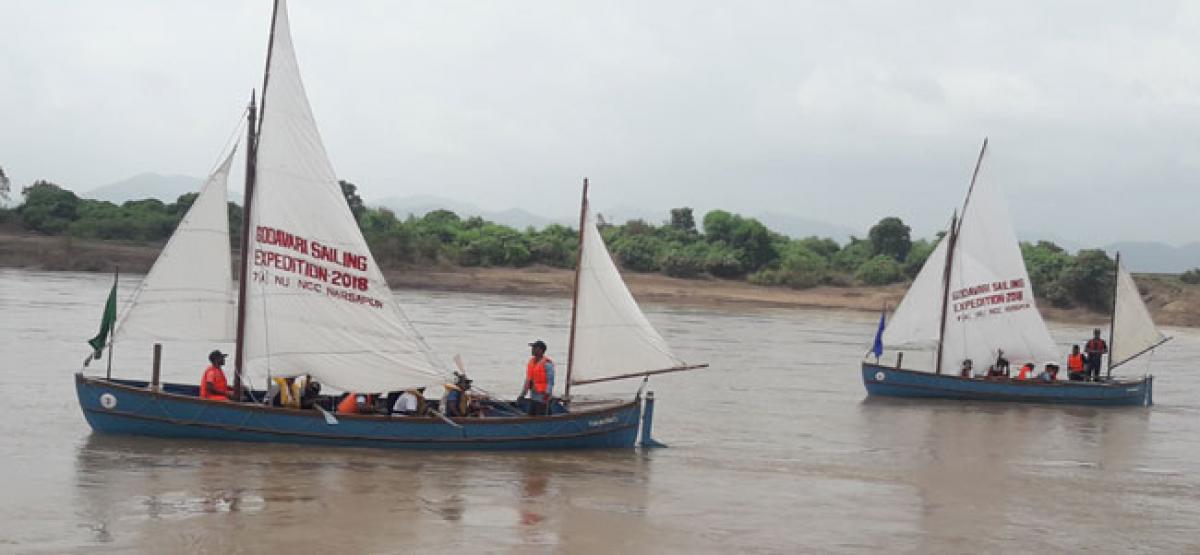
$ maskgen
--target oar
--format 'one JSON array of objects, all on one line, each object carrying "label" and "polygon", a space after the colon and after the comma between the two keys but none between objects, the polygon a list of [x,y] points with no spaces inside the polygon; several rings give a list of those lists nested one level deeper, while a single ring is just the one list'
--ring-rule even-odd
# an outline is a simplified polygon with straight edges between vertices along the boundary
[{"label": "oar", "polygon": [[314,403],[314,408],[321,412],[324,417],[325,421],[327,425],[336,425],[339,423],[335,416],[322,407],[318,404]]},{"label": "oar", "polygon": [[441,412],[435,409],[427,408],[427,411],[433,414],[442,420],[449,425],[453,427],[459,429],[464,428],[459,424],[455,422]]}]

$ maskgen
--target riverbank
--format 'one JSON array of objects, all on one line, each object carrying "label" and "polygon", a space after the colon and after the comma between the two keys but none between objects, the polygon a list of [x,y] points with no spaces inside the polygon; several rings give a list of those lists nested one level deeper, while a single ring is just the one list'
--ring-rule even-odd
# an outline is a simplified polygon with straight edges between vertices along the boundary
[{"label": "riverbank", "polygon": [[[906,283],[877,287],[819,287],[801,290],[753,285],[745,282],[710,278],[682,279],[662,275],[627,272],[624,276],[631,290],[640,301],[692,306],[727,307],[813,308],[877,312],[882,305],[897,306],[907,287]],[[159,246],[32,235],[0,232],[0,266],[55,271],[86,271],[109,272],[116,266],[123,272],[142,273],[148,271],[159,253]],[[385,276],[392,287],[400,288],[569,297],[573,280],[573,271],[541,266],[521,268],[470,268],[447,265],[433,268],[384,268]],[[1136,278],[1158,325],[1200,327],[1200,287],[1183,285],[1176,277],[1155,275]],[[1055,309],[1042,302],[1041,310],[1046,318],[1057,321],[1091,325],[1106,325],[1108,315],[1081,309]]]}]

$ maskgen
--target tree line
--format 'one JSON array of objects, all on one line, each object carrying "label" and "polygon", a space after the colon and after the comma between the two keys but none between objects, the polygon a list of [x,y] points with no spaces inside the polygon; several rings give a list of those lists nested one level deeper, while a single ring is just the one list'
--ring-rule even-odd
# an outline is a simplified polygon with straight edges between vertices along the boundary
[{"label": "tree line", "polygon": [[[885,217],[875,224],[864,238],[852,237],[844,244],[829,238],[794,238],[772,231],[756,219],[720,210],[708,211],[698,222],[691,207],[673,208],[660,224],[637,219],[615,224],[598,217],[601,234],[617,262],[628,272],[659,272],[672,277],[742,280],[755,284],[803,289],[817,286],[882,286],[914,279],[941,237],[913,240],[910,227],[897,217]],[[386,208],[365,206],[353,183],[341,181],[344,196],[378,262],[385,267],[435,265],[526,267],[534,264],[573,269],[578,245],[577,229],[557,224],[520,230],[475,217],[464,217],[447,210],[436,210],[419,217],[411,215],[402,218]],[[78,197],[75,193],[43,180],[22,189],[23,203],[12,209],[0,209],[0,223],[48,235],[68,235],[79,238],[154,243],[167,239],[198,195],[189,192],[170,204],[151,199],[114,203]],[[1111,307],[1114,263],[1103,250],[1082,250],[1073,255],[1049,241],[1020,244],[1036,295],[1057,307],[1084,307],[1105,312]],[[238,203],[228,202],[232,248],[240,243],[242,211]],[[1184,282],[1200,282],[1200,268],[1183,275]]]}]

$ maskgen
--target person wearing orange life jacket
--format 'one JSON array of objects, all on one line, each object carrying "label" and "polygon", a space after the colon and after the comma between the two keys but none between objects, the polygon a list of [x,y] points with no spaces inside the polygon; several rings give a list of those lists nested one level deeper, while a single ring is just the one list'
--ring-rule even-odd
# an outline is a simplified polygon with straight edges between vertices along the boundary
[{"label": "person wearing orange life jacket", "polygon": [[1087,355],[1086,364],[1088,379],[1092,381],[1100,381],[1100,369],[1103,355],[1108,353],[1108,345],[1100,336],[1101,330],[1097,327],[1093,332],[1093,338],[1086,342],[1084,349]]},{"label": "person wearing orange life jacket", "polygon": [[374,412],[374,396],[369,394],[356,393],[350,392],[338,404],[336,410],[336,414],[369,414]]},{"label": "person wearing orange life jacket", "polygon": [[524,398],[527,393],[529,394],[529,415],[548,415],[554,387],[555,371],[553,361],[545,355],[547,347],[543,341],[537,340],[529,344],[531,348],[531,357],[527,364],[526,373],[522,391],[518,398]]},{"label": "person wearing orange life jacket", "polygon": [[1032,363],[1027,363],[1021,367],[1021,368],[1016,379],[1019,380],[1024,380],[1028,379],[1032,376],[1036,366]]},{"label": "person wearing orange life jacket", "polygon": [[199,390],[199,398],[203,400],[222,401],[229,401],[232,397],[232,393],[222,369],[228,356],[218,350],[214,350],[209,355],[210,364],[203,373]]},{"label": "person wearing orange life jacket", "polygon": [[1073,345],[1072,350],[1068,357],[1068,379],[1071,381],[1085,381],[1085,357],[1080,351],[1079,345]]}]

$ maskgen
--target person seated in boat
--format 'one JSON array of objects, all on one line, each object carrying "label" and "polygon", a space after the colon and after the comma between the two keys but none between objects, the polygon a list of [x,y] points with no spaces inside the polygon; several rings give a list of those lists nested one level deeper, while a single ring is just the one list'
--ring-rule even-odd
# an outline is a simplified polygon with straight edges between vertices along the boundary
[{"label": "person seated in boat", "polygon": [[972,360],[968,358],[969,359],[964,359],[961,366],[960,377],[967,378],[972,377],[972,371],[973,365]]},{"label": "person seated in boat", "polygon": [[1068,356],[1068,379],[1071,381],[1085,381],[1085,355],[1080,352],[1080,348],[1077,344],[1072,346],[1071,352]]},{"label": "person seated in boat", "polygon": [[288,408],[300,408],[300,399],[302,390],[301,385],[295,377],[273,377],[268,388],[268,398],[272,406]]},{"label": "person seated in boat", "polygon": [[525,379],[522,390],[517,399],[522,399],[529,393],[528,404],[528,415],[548,415],[553,392],[555,373],[555,368],[552,360],[546,355],[547,345],[540,339],[528,344],[531,348],[531,357],[527,363]]},{"label": "person seated in boat", "polygon": [[1025,380],[1033,378],[1035,370],[1035,365],[1031,362],[1030,362],[1023,365],[1020,370],[1016,379],[1019,380]]},{"label": "person seated in boat", "polygon": [[312,376],[306,376],[305,382],[300,397],[300,408],[312,410],[319,401],[321,389],[321,384],[310,377]]},{"label": "person seated in boat", "polygon": [[346,394],[346,396],[337,404],[336,414],[371,414],[375,412],[375,408],[374,395],[361,393],[355,393],[351,392]]},{"label": "person seated in boat", "polygon": [[468,416],[470,403],[469,392],[472,381],[463,374],[455,372],[456,380],[455,384],[445,384],[445,393],[441,404],[443,413],[447,416]]},{"label": "person seated in boat", "polygon": [[998,375],[1006,377],[1010,376],[1010,364],[1007,358],[1004,357],[1002,350],[998,350],[997,358],[994,366],[999,373]]},{"label": "person seated in boat", "polygon": [[1100,371],[1103,355],[1108,353],[1108,347],[1106,342],[1100,336],[1102,331],[1098,328],[1093,329],[1093,337],[1086,342],[1084,349],[1086,353],[1086,371],[1087,379],[1091,381],[1100,381]]},{"label": "person seated in boat", "polygon": [[1045,382],[1052,382],[1056,381],[1059,368],[1056,362],[1046,362],[1043,371],[1037,375],[1037,380]]},{"label": "person seated in boat", "polygon": [[209,355],[210,364],[204,372],[200,383],[199,398],[204,400],[221,401],[230,401],[233,397],[233,393],[227,382],[223,369],[227,355],[215,349]]},{"label": "person seated in boat", "polygon": [[419,388],[404,390],[397,399],[391,410],[391,414],[397,416],[423,416],[425,412],[426,402],[423,396],[425,390],[424,386]]}]

